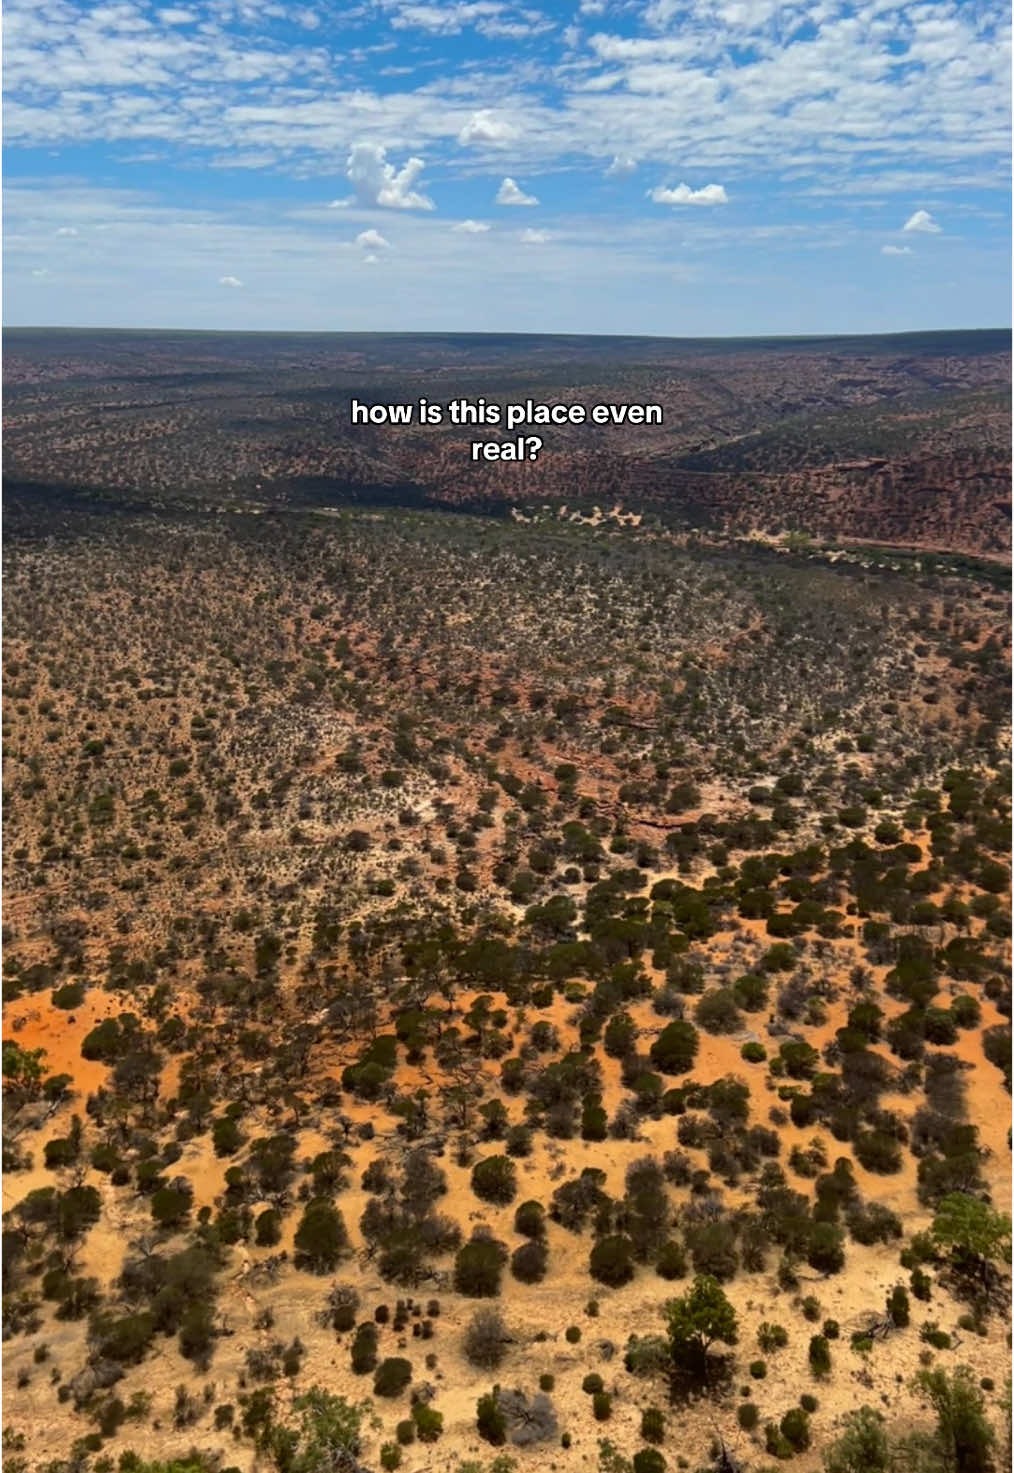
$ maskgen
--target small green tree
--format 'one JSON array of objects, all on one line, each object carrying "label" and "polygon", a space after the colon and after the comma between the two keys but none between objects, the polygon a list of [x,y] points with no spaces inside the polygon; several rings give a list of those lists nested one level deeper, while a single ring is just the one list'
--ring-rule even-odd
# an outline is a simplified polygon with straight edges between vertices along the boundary
[{"label": "small green tree", "polygon": [[733,1346],[738,1338],[736,1313],[717,1280],[708,1274],[696,1277],[688,1293],[667,1303],[664,1308],[673,1356],[677,1363],[701,1379],[707,1376],[707,1350],[716,1341]]},{"label": "small green tree", "polygon": [[951,1375],[945,1370],[936,1368],[919,1372],[915,1379],[915,1387],[926,1395],[937,1415],[937,1438],[947,1464],[956,1473],[991,1473],[994,1467],[993,1452],[995,1436],[985,1416],[982,1397],[971,1370],[963,1365]]},{"label": "small green tree", "polygon": [[891,1453],[881,1414],[868,1406],[864,1406],[845,1415],[843,1433],[823,1454],[825,1473],[888,1473],[892,1462]]},{"label": "small green tree", "polygon": [[1010,1216],[994,1211],[987,1203],[963,1193],[953,1193],[944,1197],[938,1207],[931,1230],[934,1241],[951,1249],[957,1266],[963,1270],[977,1273],[982,1278],[988,1277],[991,1264],[1009,1256],[1012,1225]]},{"label": "small green tree", "polygon": [[273,1451],[278,1467],[284,1467],[290,1473],[330,1473],[334,1469],[356,1466],[355,1459],[361,1450],[360,1437],[362,1410],[318,1386],[314,1386],[292,1403],[296,1419],[295,1425],[273,1428],[271,1438]]},{"label": "small green tree", "polygon": [[348,1235],[342,1216],[328,1199],[318,1198],[307,1203],[294,1239],[298,1263],[318,1274],[332,1271],[348,1248]]}]

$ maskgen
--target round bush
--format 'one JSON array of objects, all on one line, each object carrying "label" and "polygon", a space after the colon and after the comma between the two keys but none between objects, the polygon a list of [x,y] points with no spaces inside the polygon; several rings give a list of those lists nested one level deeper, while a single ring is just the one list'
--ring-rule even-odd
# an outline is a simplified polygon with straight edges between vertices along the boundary
[{"label": "round bush", "polygon": [[662,1443],[665,1437],[666,1425],[664,1412],[656,1407],[647,1407],[642,1412],[640,1430],[640,1434],[643,1440],[650,1443]]},{"label": "round bush", "polygon": [[517,1188],[517,1169],[513,1161],[508,1156],[492,1156],[478,1162],[472,1171],[471,1180],[472,1189],[480,1199],[496,1205],[508,1205],[515,1199]]},{"label": "round bush", "polygon": [[633,1455],[633,1473],[666,1473],[667,1465],[666,1459],[657,1448],[650,1447],[641,1449]]},{"label": "round bush", "polygon": [[751,1402],[740,1403],[737,1412],[737,1417],[739,1425],[744,1431],[751,1432],[757,1427],[759,1420],[759,1411],[756,1405]]},{"label": "round bush", "polygon": [[593,1278],[612,1287],[619,1287],[629,1282],[634,1277],[633,1245],[630,1239],[622,1235],[610,1235],[598,1240],[590,1251],[589,1272]]},{"label": "round bush", "polygon": [[392,1357],[384,1360],[376,1369],[373,1384],[374,1393],[381,1396],[392,1397],[400,1395],[411,1382],[413,1369],[410,1361],[399,1357]]},{"label": "round bush", "polygon": [[612,1397],[607,1393],[603,1391],[594,1395],[592,1404],[595,1421],[606,1421],[611,1417],[612,1409]]},{"label": "round bush", "polygon": [[809,1447],[810,1441],[809,1416],[800,1408],[792,1408],[781,1418],[780,1429],[782,1435],[795,1451],[800,1452]]},{"label": "round bush", "polygon": [[705,993],[698,1003],[695,1012],[695,1021],[699,1027],[712,1034],[726,1034],[736,1032],[742,1025],[742,1018],[735,993],[731,989],[719,988],[712,988]]},{"label": "round bush", "polygon": [[518,1281],[529,1284],[540,1282],[546,1275],[548,1260],[548,1250],[543,1240],[528,1241],[516,1249],[511,1258],[511,1273]]},{"label": "round bush", "polygon": [[668,1281],[683,1278],[687,1272],[687,1260],[685,1251],[682,1245],[675,1239],[669,1239],[662,1245],[656,1264],[656,1271],[660,1277]]},{"label": "round bush", "polygon": [[508,1253],[503,1245],[488,1239],[471,1239],[459,1249],[455,1259],[454,1284],[457,1293],[471,1297],[494,1297],[500,1293],[502,1269]]},{"label": "round bush", "polygon": [[532,1239],[542,1237],[545,1233],[545,1211],[541,1203],[535,1200],[527,1200],[519,1205],[515,1212],[514,1221],[514,1230],[524,1236]]},{"label": "round bush", "polygon": [[651,1062],[665,1074],[680,1074],[688,1072],[692,1067],[698,1051],[698,1033],[691,1023],[681,1019],[670,1022],[652,1045],[650,1051]]}]

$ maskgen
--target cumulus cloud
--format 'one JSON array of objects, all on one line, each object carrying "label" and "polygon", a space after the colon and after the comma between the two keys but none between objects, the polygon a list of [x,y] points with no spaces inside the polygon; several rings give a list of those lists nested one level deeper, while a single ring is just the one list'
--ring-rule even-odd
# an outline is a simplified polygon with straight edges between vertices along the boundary
[{"label": "cumulus cloud", "polygon": [[461,128],[457,136],[458,143],[464,145],[488,143],[499,144],[511,141],[518,136],[518,129],[512,124],[503,119],[496,117],[490,109],[480,109],[472,114],[468,121]]},{"label": "cumulus cloud", "polygon": [[365,249],[373,250],[389,248],[390,242],[375,229],[370,228],[359,233],[355,239],[355,244]]},{"label": "cumulus cloud", "polygon": [[490,228],[489,224],[471,219],[469,218],[457,223],[451,227],[454,232],[468,234],[478,234],[488,232]]},{"label": "cumulus cloud", "polygon": [[905,232],[939,233],[941,229],[930,213],[923,209],[919,209],[912,214],[902,227]]},{"label": "cumulus cloud", "polygon": [[[422,159],[411,157],[400,170],[386,160],[386,148],[381,145],[362,142],[354,145],[347,160],[346,173],[355,191],[356,200],[362,204],[397,209],[411,209],[430,210],[434,208],[433,200],[411,188],[425,167]],[[341,207],[342,201],[334,201],[334,207]]]},{"label": "cumulus cloud", "polygon": [[914,254],[909,246],[898,246],[890,244],[886,244],[881,247],[881,254],[889,256],[900,256]]},{"label": "cumulus cloud", "polygon": [[219,278],[219,285],[229,288],[237,288],[242,287],[243,283],[240,279],[233,275],[225,275]]},{"label": "cumulus cloud", "polygon": [[728,203],[728,196],[725,189],[722,185],[712,183],[695,190],[681,182],[675,189],[660,185],[649,192],[649,197],[657,204],[711,206]]},{"label": "cumulus cloud", "polygon": [[604,176],[608,178],[627,175],[635,171],[637,167],[637,160],[630,156],[615,155],[609,165],[604,172]]},{"label": "cumulus cloud", "polygon": [[514,179],[508,176],[503,179],[496,196],[496,202],[501,205],[514,206],[533,206],[539,203],[538,198],[533,195],[526,194],[517,184]]},{"label": "cumulus cloud", "polygon": [[532,229],[525,229],[520,235],[521,242],[527,244],[541,244],[547,242],[550,237],[546,232]]}]

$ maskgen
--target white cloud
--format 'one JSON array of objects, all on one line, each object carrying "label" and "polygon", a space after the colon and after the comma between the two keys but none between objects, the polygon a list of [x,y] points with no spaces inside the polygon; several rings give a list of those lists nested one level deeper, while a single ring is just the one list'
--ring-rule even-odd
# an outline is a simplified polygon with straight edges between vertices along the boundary
[{"label": "white cloud", "polygon": [[467,234],[479,234],[488,232],[490,228],[489,224],[468,218],[452,226],[451,229],[455,232]]},{"label": "white cloud", "polygon": [[163,24],[173,26],[191,24],[197,20],[196,13],[180,8],[170,7],[159,10],[158,17]]},{"label": "white cloud", "polygon": [[395,29],[419,28],[432,34],[455,34],[461,31],[465,26],[495,17],[505,8],[494,0],[473,0],[472,4],[464,0],[441,5],[423,4],[401,5],[391,23]]},{"label": "white cloud", "polygon": [[615,155],[609,165],[604,172],[604,178],[617,177],[627,175],[635,171],[637,167],[637,160],[629,155]]},{"label": "white cloud", "polygon": [[233,275],[225,275],[219,278],[219,285],[229,288],[237,288],[242,287],[243,282]]},{"label": "white cloud", "polygon": [[525,193],[509,175],[503,179],[496,196],[496,203],[509,206],[535,206],[540,202],[537,197]]},{"label": "white cloud", "polygon": [[912,214],[903,226],[903,230],[908,232],[939,233],[941,229],[930,213],[923,209],[919,209]]},{"label": "white cloud", "polygon": [[522,243],[529,244],[539,244],[546,243],[550,237],[546,232],[532,229],[527,229],[521,232],[519,239]]},{"label": "white cloud", "polygon": [[881,247],[881,254],[889,256],[900,256],[914,254],[909,246],[898,246],[890,244],[886,244]]},{"label": "white cloud", "polygon": [[70,226],[61,226],[55,232],[56,236],[61,237],[75,237],[79,233],[76,227]]},{"label": "white cloud", "polygon": [[660,185],[649,192],[649,196],[655,203],[673,205],[689,205],[710,206],[728,203],[728,196],[725,189],[722,185],[712,183],[695,190],[690,188],[686,183],[680,183],[675,189]]},{"label": "white cloud", "polygon": [[500,144],[512,141],[518,136],[518,129],[512,124],[503,119],[498,118],[488,109],[480,109],[472,114],[468,121],[461,128],[457,136],[458,143],[464,145],[488,143]]},{"label": "white cloud", "polygon": [[371,228],[359,233],[355,239],[355,244],[363,248],[367,248],[371,250],[390,248],[390,242],[375,229]]},{"label": "white cloud", "polygon": [[360,142],[353,146],[346,163],[346,173],[355,190],[356,198],[361,204],[374,205],[386,208],[430,210],[434,208],[433,200],[411,188],[425,167],[422,159],[412,156],[399,171],[386,160],[386,149],[383,145]]}]

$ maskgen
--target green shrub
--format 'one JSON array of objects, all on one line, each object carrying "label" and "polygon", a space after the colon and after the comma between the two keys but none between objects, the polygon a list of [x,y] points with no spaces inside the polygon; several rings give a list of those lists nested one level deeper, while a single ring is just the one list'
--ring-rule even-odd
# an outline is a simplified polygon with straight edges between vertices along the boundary
[{"label": "green shrub", "polygon": [[910,1303],[908,1293],[902,1285],[895,1285],[888,1296],[887,1307],[888,1313],[895,1326],[899,1328],[906,1328],[910,1322]]},{"label": "green shrub", "polygon": [[650,1443],[662,1443],[665,1437],[666,1429],[666,1421],[664,1412],[659,1408],[653,1406],[644,1409],[641,1416],[640,1433],[643,1440]]},{"label": "green shrub", "polygon": [[459,1249],[455,1259],[454,1284],[457,1293],[472,1297],[494,1297],[500,1293],[502,1269],[507,1257],[507,1251],[502,1244],[486,1238],[473,1238]]},{"label": "green shrub", "polygon": [[780,1430],[783,1436],[795,1451],[800,1452],[808,1448],[810,1444],[810,1431],[808,1414],[800,1408],[792,1408],[783,1415],[780,1424]]},{"label": "green shrub", "polygon": [[764,1321],[757,1331],[757,1341],[761,1350],[767,1354],[788,1344],[788,1334],[783,1326]]},{"label": "green shrub", "polygon": [[753,1402],[744,1402],[739,1405],[737,1411],[737,1419],[740,1427],[747,1432],[755,1431],[759,1421],[759,1410]]},{"label": "green shrub", "polygon": [[257,1216],[255,1227],[255,1241],[258,1246],[274,1246],[281,1240],[281,1216],[275,1209],[267,1209]]},{"label": "green shrub", "polygon": [[387,1397],[399,1396],[411,1382],[413,1370],[411,1362],[398,1356],[383,1360],[375,1371],[373,1386],[375,1394]]},{"label": "green shrub", "polygon": [[630,1239],[623,1235],[611,1235],[599,1239],[592,1248],[589,1261],[589,1272],[593,1278],[612,1287],[619,1287],[629,1282],[634,1277],[633,1245]]},{"label": "green shrub", "polygon": [[593,1413],[596,1421],[607,1421],[612,1415],[612,1399],[608,1392],[602,1391],[595,1394],[592,1401]]},{"label": "green shrub", "polygon": [[506,1419],[499,1406],[496,1392],[485,1394],[477,1400],[477,1429],[481,1438],[495,1446],[502,1446],[506,1441],[507,1434]]},{"label": "green shrub", "polygon": [[443,1414],[425,1403],[417,1402],[412,1409],[412,1416],[415,1423],[419,1439],[422,1443],[431,1443],[437,1441],[443,1430]]},{"label": "green shrub", "polygon": [[633,1461],[633,1473],[665,1473],[668,1465],[664,1457],[656,1448],[651,1447],[641,1449],[634,1454]]},{"label": "green shrub", "polygon": [[372,1321],[366,1321],[360,1325],[353,1340],[350,1351],[352,1371],[358,1374],[367,1374],[375,1369],[377,1362],[377,1330]]},{"label": "green shrub", "polygon": [[297,1264],[317,1273],[331,1272],[349,1249],[348,1234],[341,1214],[327,1198],[316,1198],[307,1203],[295,1234],[294,1242]]},{"label": "green shrub", "polygon": [[514,1221],[514,1230],[525,1237],[535,1239],[545,1235],[545,1210],[540,1202],[533,1200],[529,1200],[520,1204],[515,1212]]},{"label": "green shrub", "polygon": [[817,1377],[824,1378],[830,1375],[831,1369],[831,1357],[828,1341],[824,1335],[816,1335],[810,1338],[809,1347],[809,1362],[812,1373]]},{"label": "green shrub", "polygon": [[477,1163],[471,1174],[471,1188],[480,1199],[498,1205],[507,1205],[514,1200],[517,1189],[517,1169],[513,1161],[507,1156],[491,1156]]}]

